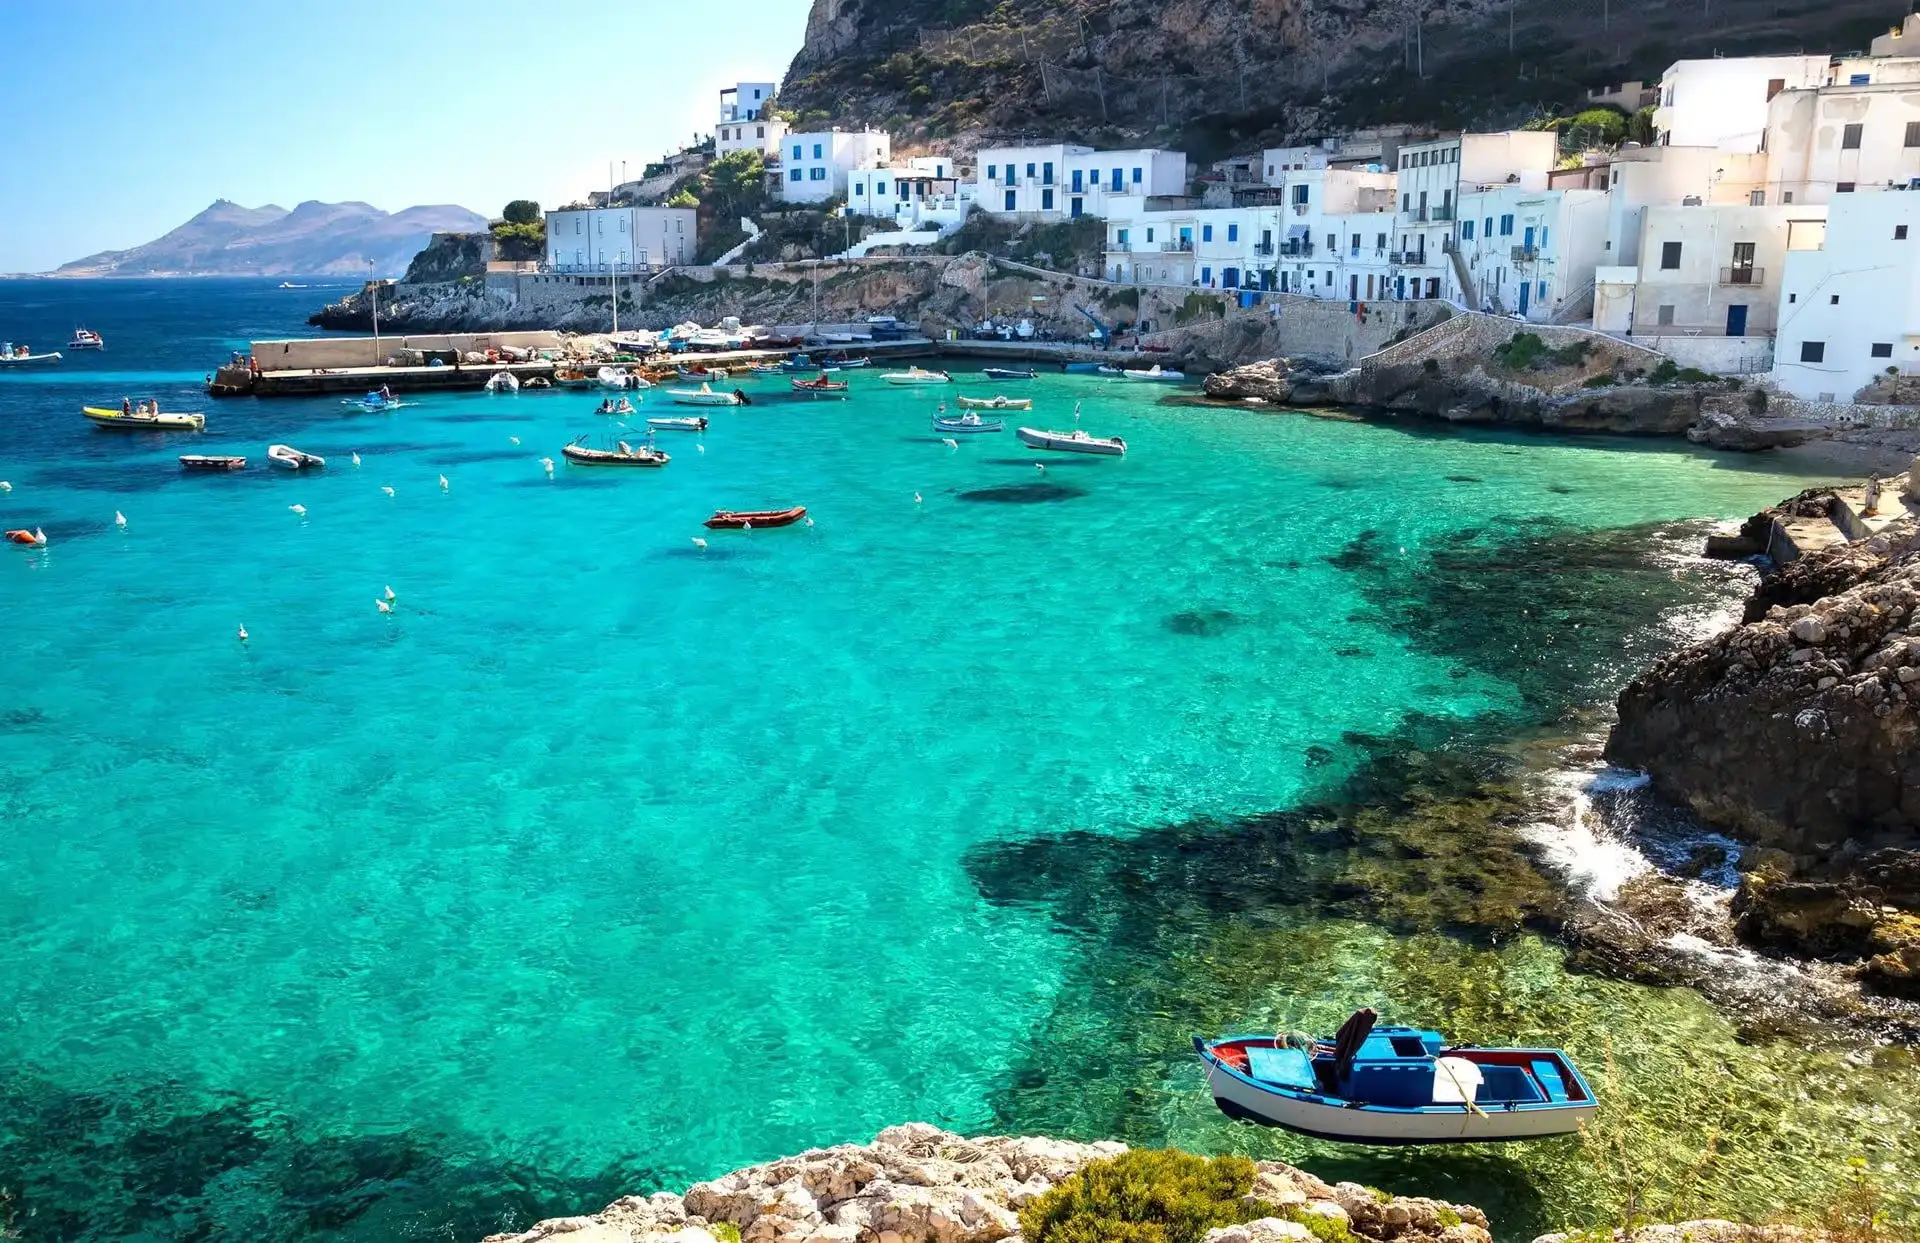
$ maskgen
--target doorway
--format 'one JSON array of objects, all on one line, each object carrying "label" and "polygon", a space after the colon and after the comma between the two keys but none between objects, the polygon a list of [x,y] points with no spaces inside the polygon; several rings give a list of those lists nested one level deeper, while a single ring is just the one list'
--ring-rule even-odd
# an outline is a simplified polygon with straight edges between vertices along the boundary
[{"label": "doorway", "polygon": [[1726,335],[1730,337],[1738,337],[1746,335],[1748,306],[1744,304],[1728,305],[1726,320]]}]

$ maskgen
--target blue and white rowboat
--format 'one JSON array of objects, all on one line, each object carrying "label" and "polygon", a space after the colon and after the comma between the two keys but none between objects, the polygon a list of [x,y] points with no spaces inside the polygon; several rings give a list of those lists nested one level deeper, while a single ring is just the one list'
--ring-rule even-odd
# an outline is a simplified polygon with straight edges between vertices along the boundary
[{"label": "blue and white rowboat", "polygon": [[1576,1132],[1598,1107],[1589,1085],[1560,1049],[1444,1047],[1439,1033],[1403,1027],[1371,1028],[1372,1011],[1363,1011],[1345,1025],[1334,1043],[1301,1048],[1275,1036],[1193,1039],[1217,1107],[1228,1116],[1324,1139],[1376,1145],[1444,1144],[1523,1140]]}]

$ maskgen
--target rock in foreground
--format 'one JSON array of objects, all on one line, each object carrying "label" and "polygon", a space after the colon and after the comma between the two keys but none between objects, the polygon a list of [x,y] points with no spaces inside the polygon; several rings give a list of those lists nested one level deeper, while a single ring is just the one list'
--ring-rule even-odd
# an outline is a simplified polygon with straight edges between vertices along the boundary
[{"label": "rock in foreground", "polygon": [[[741,1243],[993,1243],[1020,1237],[1019,1210],[1094,1161],[1126,1152],[1119,1142],[1083,1144],[1032,1137],[962,1137],[919,1122],[883,1130],[870,1145],[840,1145],[754,1166],[690,1187],[686,1193],[623,1198],[590,1216],[549,1219],[522,1233],[493,1235],[485,1243],[532,1243],[564,1235],[568,1243],[711,1243],[737,1229]],[[1357,1239],[1414,1243],[1489,1243],[1486,1218],[1478,1209],[1421,1198],[1384,1198],[1352,1182],[1333,1186],[1280,1162],[1259,1162],[1252,1196],[1282,1215],[1209,1231],[1205,1243],[1306,1243],[1338,1224]],[[1296,1219],[1324,1218],[1329,1225],[1316,1232]]]}]

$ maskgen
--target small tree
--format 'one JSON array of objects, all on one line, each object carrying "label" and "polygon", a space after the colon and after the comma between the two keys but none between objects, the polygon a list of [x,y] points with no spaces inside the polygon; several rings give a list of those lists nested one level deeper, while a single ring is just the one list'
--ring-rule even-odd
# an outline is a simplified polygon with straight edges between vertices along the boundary
[{"label": "small tree", "polygon": [[699,200],[688,190],[682,189],[666,200],[665,206],[676,208],[698,208]]},{"label": "small tree", "polygon": [[539,223],[543,217],[539,202],[531,200],[520,199],[508,202],[501,213],[505,222],[516,225],[529,225]]}]

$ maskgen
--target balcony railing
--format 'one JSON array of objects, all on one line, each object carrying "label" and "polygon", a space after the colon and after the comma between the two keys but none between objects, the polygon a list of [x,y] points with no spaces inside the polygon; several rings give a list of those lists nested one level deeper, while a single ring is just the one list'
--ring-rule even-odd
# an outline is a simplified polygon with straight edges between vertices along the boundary
[{"label": "balcony railing", "polygon": [[1308,212],[1309,208],[1309,204],[1303,203],[1295,203],[1291,205],[1293,213],[1297,216],[1305,216]]},{"label": "balcony railing", "polygon": [[1720,268],[1718,283],[1723,286],[1764,286],[1764,269],[1748,266],[1736,266]]},{"label": "balcony railing", "polygon": [[1271,242],[1260,242],[1253,245],[1253,253],[1259,256],[1269,257],[1275,254],[1275,245]]},{"label": "balcony railing", "polygon": [[1510,261],[1516,263],[1533,263],[1539,258],[1539,251],[1534,247],[1521,245],[1511,246],[1510,255]]},{"label": "balcony railing", "polygon": [[1164,252],[1192,252],[1194,248],[1192,241],[1183,239],[1161,243],[1159,248]]},{"label": "balcony railing", "polygon": [[1285,257],[1308,257],[1314,254],[1315,250],[1314,244],[1310,242],[1287,242],[1280,250],[1280,256]]},{"label": "balcony railing", "polygon": [[1390,264],[1412,266],[1424,266],[1428,264],[1427,253],[1423,250],[1414,250],[1410,251],[1394,251],[1389,253],[1388,258]]}]

